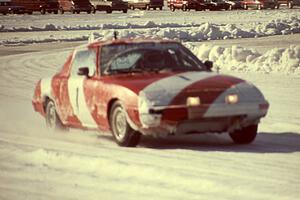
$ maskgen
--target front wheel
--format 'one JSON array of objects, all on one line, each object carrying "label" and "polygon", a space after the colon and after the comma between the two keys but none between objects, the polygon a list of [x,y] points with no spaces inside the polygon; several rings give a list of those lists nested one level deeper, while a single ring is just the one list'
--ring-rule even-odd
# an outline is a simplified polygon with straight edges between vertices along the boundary
[{"label": "front wheel", "polygon": [[113,13],[112,12],[111,8],[107,8],[106,13],[111,14],[109,13]]},{"label": "front wheel", "polygon": [[253,142],[257,135],[257,131],[258,125],[252,125],[247,127],[246,127],[239,130],[233,131],[235,132],[229,133],[229,134],[232,140],[237,144],[248,144],[252,142]]},{"label": "front wheel", "polygon": [[67,129],[62,123],[57,113],[55,105],[53,101],[49,100],[46,105],[46,124],[47,128],[54,130],[65,130]]},{"label": "front wheel", "polygon": [[260,3],[257,8],[258,10],[262,10],[262,5]]},{"label": "front wheel", "polygon": [[135,147],[139,142],[141,134],[132,129],[128,123],[127,120],[126,112],[120,103],[118,101],[114,103],[110,112],[110,116],[109,119],[112,132],[114,138],[116,142],[119,146],[128,147]]}]

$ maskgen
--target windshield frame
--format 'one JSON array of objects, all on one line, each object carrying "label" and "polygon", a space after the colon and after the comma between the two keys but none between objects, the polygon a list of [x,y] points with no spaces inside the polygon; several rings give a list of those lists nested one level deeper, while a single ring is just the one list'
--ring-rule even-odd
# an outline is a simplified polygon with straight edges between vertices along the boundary
[{"label": "windshield frame", "polygon": [[[175,71],[179,70],[182,71],[207,71],[207,68],[202,61],[198,58],[188,49],[180,43],[176,42],[165,42],[161,43],[155,42],[142,42],[140,43],[119,43],[103,45],[100,50],[99,57],[99,68],[100,76],[105,76],[115,74],[119,74],[118,71],[121,73],[131,73],[154,72],[159,72],[164,70]],[[168,66],[166,65],[159,68],[154,66],[137,70],[131,67],[137,63],[135,63],[127,68],[129,69],[119,67],[121,68],[119,70],[113,69],[112,71],[111,66],[114,61],[122,56],[131,54],[130,53],[142,51],[146,51],[147,50],[151,51],[151,50],[163,53],[168,51],[171,55],[170,51],[173,51],[175,56],[181,63],[176,62],[176,66]],[[165,60],[163,64],[166,64]],[[189,64],[190,66],[185,65]]]}]

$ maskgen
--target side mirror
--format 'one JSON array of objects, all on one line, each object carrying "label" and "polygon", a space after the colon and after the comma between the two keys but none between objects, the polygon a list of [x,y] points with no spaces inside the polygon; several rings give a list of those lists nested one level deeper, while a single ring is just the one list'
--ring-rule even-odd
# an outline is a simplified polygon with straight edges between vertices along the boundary
[{"label": "side mirror", "polygon": [[87,67],[82,67],[78,69],[77,75],[82,76],[90,77],[89,76],[89,68]]},{"label": "side mirror", "polygon": [[207,68],[208,71],[212,71],[213,66],[213,62],[212,61],[208,61],[208,60],[204,62],[204,64]]}]

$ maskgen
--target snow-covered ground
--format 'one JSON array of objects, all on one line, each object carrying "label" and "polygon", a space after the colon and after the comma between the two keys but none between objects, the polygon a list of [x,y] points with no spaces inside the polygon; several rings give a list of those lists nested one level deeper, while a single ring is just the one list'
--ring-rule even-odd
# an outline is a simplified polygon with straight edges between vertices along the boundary
[{"label": "snow-covered ground", "polygon": [[[288,10],[283,9],[279,10],[267,10],[263,11],[251,10],[246,12],[242,10],[227,12],[222,11],[210,12],[183,12],[155,11],[151,12],[137,11],[131,11],[127,14],[116,13],[112,15],[108,15],[101,13],[94,15],[44,15],[46,16],[37,15],[29,16],[25,15],[11,16],[3,17],[0,22],[0,32],[2,37],[0,39],[0,45],[40,43],[60,41],[82,41],[87,39],[91,33],[100,38],[107,38],[112,37],[113,31],[117,30],[122,37],[156,37],[174,39],[185,41],[196,41],[241,38],[252,38],[269,36],[274,35],[283,35],[300,33],[300,13],[298,9]],[[32,32],[39,32],[34,34]]]},{"label": "snow-covered ground", "polygon": [[[45,38],[52,34],[62,35],[70,39],[75,38],[74,34],[89,35],[90,31],[85,29],[73,30],[65,29],[48,31],[43,29],[47,23],[56,28],[64,26],[73,27],[91,25],[93,31],[113,31],[108,25],[114,23],[113,27],[124,32],[158,30],[198,30],[208,22],[213,23],[215,27],[235,26],[244,31],[268,24],[286,21],[289,26],[284,29],[289,32],[299,24],[300,14],[298,9],[290,10],[283,9],[278,11],[188,12],[168,12],[158,11],[148,12],[130,11],[128,15],[118,13],[110,15],[101,14],[91,15],[4,16],[0,20],[2,27],[0,34],[0,41],[19,40],[29,41],[23,43],[15,42],[13,46],[0,45],[0,199],[122,199],[204,199],[295,200],[300,199],[300,95],[299,91],[300,85],[299,71],[300,65],[300,34],[284,35],[280,32],[271,37],[267,35],[257,38],[196,42],[190,38],[185,39],[185,44],[201,58],[213,60],[222,73],[236,75],[252,82],[260,88],[270,103],[270,111],[259,127],[259,135],[252,145],[234,145],[227,135],[200,135],[162,139],[143,138],[140,145],[135,149],[117,147],[109,134],[74,130],[67,133],[54,133],[46,131],[44,120],[32,110],[31,100],[34,86],[39,78],[55,73],[61,66],[73,46],[77,45],[79,40],[75,42],[48,43]],[[41,27],[41,30],[28,30],[21,32],[19,28],[31,27]],[[32,44],[32,39],[40,37],[43,43]],[[128,24],[145,25],[149,27],[126,27]],[[148,22],[157,25],[162,27],[150,27]],[[215,34],[218,29],[212,28],[210,33]],[[109,28],[98,29],[101,24]],[[123,24],[125,27],[116,27]]]}]

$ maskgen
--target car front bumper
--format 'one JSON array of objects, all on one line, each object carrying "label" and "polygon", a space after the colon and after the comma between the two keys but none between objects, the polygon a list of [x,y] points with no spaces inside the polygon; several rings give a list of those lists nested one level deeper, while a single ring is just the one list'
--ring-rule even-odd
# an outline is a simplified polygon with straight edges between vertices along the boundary
[{"label": "car front bumper", "polygon": [[168,109],[168,111],[161,109],[154,110],[152,114],[146,114],[140,115],[142,125],[139,129],[140,132],[145,135],[150,135],[159,137],[163,137],[169,135],[176,135],[196,133],[219,132],[230,132],[254,124],[258,124],[261,118],[264,117],[267,113],[269,105],[267,101],[259,104],[255,103],[248,103],[233,105],[218,104],[214,105],[204,105],[197,107],[179,107]]}]

